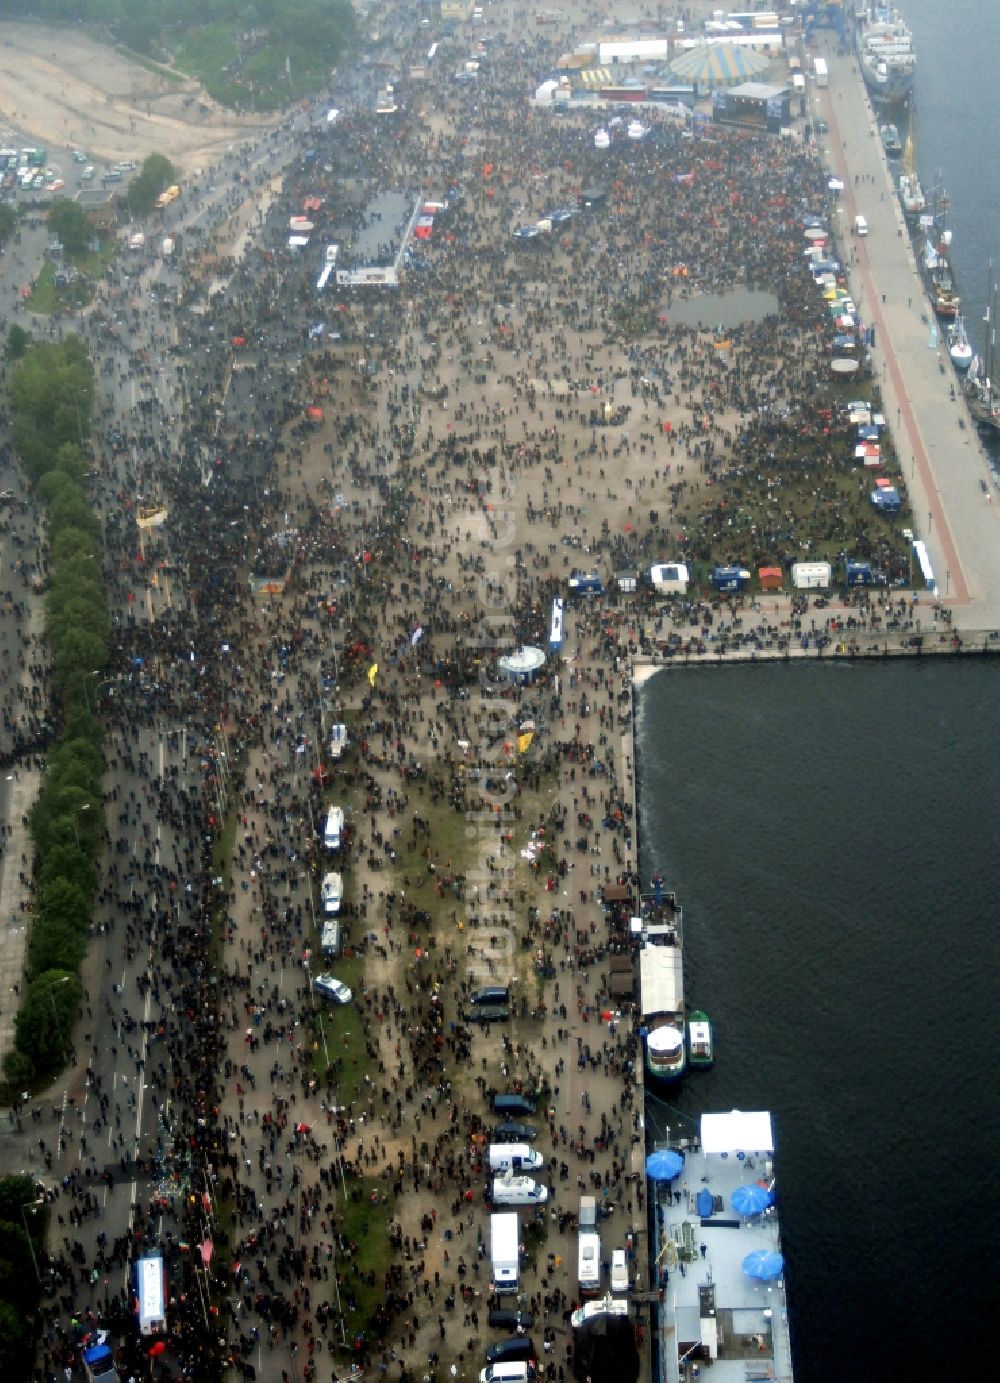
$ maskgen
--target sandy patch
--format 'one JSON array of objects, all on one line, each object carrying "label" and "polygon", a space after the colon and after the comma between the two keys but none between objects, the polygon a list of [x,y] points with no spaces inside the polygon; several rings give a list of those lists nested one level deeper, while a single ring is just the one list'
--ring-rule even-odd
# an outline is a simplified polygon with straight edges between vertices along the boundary
[{"label": "sandy patch", "polygon": [[133,158],[140,161],[152,152],[162,153],[186,173],[215,161],[231,144],[247,139],[267,125],[258,118],[239,117],[215,105],[194,80],[174,82],[147,69],[77,29],[6,21],[0,27],[0,135],[18,140],[26,139],[49,148],[51,161],[58,162],[61,149],[85,148],[96,163]]}]

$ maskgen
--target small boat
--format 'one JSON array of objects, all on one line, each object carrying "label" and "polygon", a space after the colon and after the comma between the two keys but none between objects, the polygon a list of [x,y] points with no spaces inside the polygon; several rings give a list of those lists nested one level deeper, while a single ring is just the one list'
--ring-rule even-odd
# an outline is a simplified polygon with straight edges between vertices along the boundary
[{"label": "small boat", "polygon": [[648,1076],[665,1084],[670,1084],[680,1079],[684,1073],[686,1064],[684,1033],[676,1023],[664,1020],[661,1025],[652,1027],[647,1033],[645,1041],[646,1069]]},{"label": "small boat", "polygon": [[915,220],[926,208],[926,199],[916,174],[902,173],[899,179],[899,193],[904,215],[908,220]]},{"label": "small boat", "polygon": [[687,1030],[688,1050],[688,1060],[691,1067],[706,1069],[714,1064],[714,1038],[712,1026],[707,1014],[699,1010],[692,1010],[688,1016]]},{"label": "small boat", "polygon": [[954,319],[959,315],[960,297],[955,287],[950,264],[951,230],[946,230],[941,233],[939,244],[935,244],[929,239],[924,242],[923,269],[936,316],[943,319]]},{"label": "small boat", "polygon": [[887,158],[894,159],[902,157],[903,147],[897,128],[894,124],[889,123],[882,126],[880,130],[882,142]]},{"label": "small boat", "polygon": [[956,370],[963,371],[968,370],[972,362],[974,351],[967,335],[962,316],[958,315],[953,327],[948,331],[949,355]]}]

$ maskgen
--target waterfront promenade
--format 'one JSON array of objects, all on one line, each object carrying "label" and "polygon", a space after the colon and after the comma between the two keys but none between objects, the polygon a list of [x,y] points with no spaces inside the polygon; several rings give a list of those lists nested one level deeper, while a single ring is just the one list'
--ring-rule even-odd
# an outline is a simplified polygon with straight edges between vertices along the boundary
[{"label": "waterfront promenade", "polygon": [[[855,58],[836,54],[832,37],[821,35],[814,52],[826,54],[830,69],[830,87],[812,92],[814,111],[829,121],[827,144],[830,166],[845,182],[838,229],[849,272],[851,289],[864,321],[876,327],[875,367],[883,391],[885,414],[895,436],[911,497],[916,533],[927,544],[941,599],[952,608],[955,630],[984,630],[996,627],[1000,613],[1000,513],[986,455],[958,388],[952,400],[951,385],[956,382],[939,326],[936,349],[930,346],[933,319],[894,187],[895,171],[888,165]],[[861,240],[852,234],[855,214],[866,216],[870,234]]]}]

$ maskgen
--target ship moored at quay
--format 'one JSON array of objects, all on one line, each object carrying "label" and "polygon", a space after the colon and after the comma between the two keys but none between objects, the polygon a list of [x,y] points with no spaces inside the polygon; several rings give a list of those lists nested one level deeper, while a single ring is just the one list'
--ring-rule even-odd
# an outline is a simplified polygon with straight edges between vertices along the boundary
[{"label": "ship moored at quay", "polygon": [[863,79],[872,100],[882,106],[900,105],[908,98],[913,86],[916,67],[916,53],[911,32],[901,14],[890,4],[866,3],[855,5],[855,47]]},{"label": "ship moored at quay", "polygon": [[792,1383],[793,1369],[781,1245],[775,1198],[773,1119],[768,1111],[733,1111],[701,1114],[696,1138],[676,1141],[669,1150],[674,1159],[656,1164],[661,1152],[651,1153],[649,1163],[663,1167],[663,1174],[655,1178],[649,1200],[653,1228],[651,1240],[657,1276],[654,1282],[661,1299],[662,1375],[668,1383],[687,1383],[709,1367],[716,1383],[746,1383],[750,1380],[775,1380]]}]

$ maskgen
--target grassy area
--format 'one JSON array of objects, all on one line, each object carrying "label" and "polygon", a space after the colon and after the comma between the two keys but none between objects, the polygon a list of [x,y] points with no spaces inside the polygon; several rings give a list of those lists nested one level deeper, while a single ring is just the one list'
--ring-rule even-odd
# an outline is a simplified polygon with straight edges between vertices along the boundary
[{"label": "grassy area", "polygon": [[232,26],[223,22],[219,22],[188,30],[182,37],[173,55],[175,65],[178,70],[202,81],[208,90],[212,89],[211,84],[219,82],[222,71],[236,62],[239,54],[239,47],[236,33]]},{"label": "grassy area", "polygon": [[[332,1068],[335,1104],[348,1106],[364,1097],[366,1092],[364,1076],[370,1064],[365,1042],[364,1026],[360,1016],[353,1004],[342,1006],[330,1002],[317,993],[312,1014],[313,1046],[313,1068],[317,1080],[324,1084],[328,1065]],[[351,988],[356,996],[360,993],[364,980],[364,958],[355,952],[348,956],[341,956],[329,962],[317,957],[313,973],[331,973]]]},{"label": "grassy area", "polygon": [[179,85],[183,85],[187,79],[183,73],[174,70],[167,65],[158,62],[151,58],[142,55],[122,44],[117,44],[114,48],[131,62],[158,76]]},{"label": "grassy area", "polygon": [[[405,891],[407,899],[419,910],[427,910],[436,921],[460,906],[464,890],[453,886],[438,894],[438,883],[442,876],[461,876],[478,866],[478,841],[467,838],[465,815],[455,811],[448,805],[432,808],[429,795],[421,784],[410,788],[410,801],[406,817],[399,819],[400,837],[392,843],[397,855],[394,873],[399,887]],[[413,814],[427,819],[430,824],[429,834],[419,833],[411,847]],[[434,864],[434,873],[428,868]]]},{"label": "grassy area", "polygon": [[[353,1336],[366,1328],[373,1314],[386,1298],[383,1280],[387,1265],[393,1260],[394,1254],[389,1242],[389,1228],[395,1212],[395,1203],[387,1182],[380,1179],[365,1178],[361,1183],[348,1183],[348,1196],[340,1199],[342,1210],[337,1217],[345,1240],[356,1247],[348,1265],[342,1259],[339,1265],[343,1280],[341,1299],[348,1344]],[[362,1274],[375,1273],[375,1283],[369,1287],[362,1279]]]},{"label": "grassy area", "polygon": [[112,240],[107,240],[97,253],[86,252],[64,257],[66,266],[76,270],[78,274],[67,287],[57,287],[54,276],[60,266],[47,256],[26,301],[29,310],[38,314],[50,314],[62,310],[75,310],[87,306],[93,300],[96,283],[101,279],[117,253],[118,245]]}]

